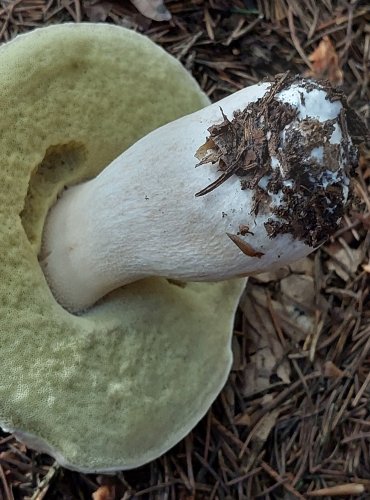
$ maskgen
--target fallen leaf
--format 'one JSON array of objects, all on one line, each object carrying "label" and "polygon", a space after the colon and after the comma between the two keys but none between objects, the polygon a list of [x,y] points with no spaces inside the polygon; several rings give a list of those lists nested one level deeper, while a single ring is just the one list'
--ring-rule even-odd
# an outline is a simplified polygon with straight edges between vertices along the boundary
[{"label": "fallen leaf", "polygon": [[240,426],[250,426],[251,424],[251,418],[249,414],[248,413],[244,413],[235,416],[234,421],[235,425]]},{"label": "fallen leaf", "polygon": [[312,276],[302,275],[296,274],[292,274],[287,277],[281,280],[280,285],[281,292],[285,295],[288,303],[290,303],[293,301],[300,304],[306,308],[310,308],[314,306],[315,295],[314,282]]},{"label": "fallen leaf", "polygon": [[263,273],[259,273],[252,277],[258,282],[261,283],[265,283],[278,282],[283,278],[289,275],[289,268],[287,267],[284,267],[271,271]]},{"label": "fallen leaf", "polygon": [[95,0],[84,3],[84,9],[89,21],[92,22],[105,22],[109,15],[112,8],[112,3],[108,2],[99,2]]},{"label": "fallen leaf", "polygon": [[243,376],[243,384],[242,391],[244,396],[251,396],[268,389],[271,385],[271,376],[275,375],[284,383],[290,383],[290,366],[288,361],[285,356],[284,348],[278,338],[268,307],[268,295],[257,286],[250,286],[248,292],[241,301],[240,306],[245,315],[247,322],[249,361],[244,369]]},{"label": "fallen leaf", "polygon": [[343,81],[343,73],[339,66],[339,59],[334,46],[329,37],[325,35],[317,47],[309,56],[309,60],[312,64],[312,69],[309,73],[309,76],[320,79],[328,79],[333,85],[342,85]]},{"label": "fallen leaf", "polygon": [[275,425],[278,417],[283,408],[279,407],[271,411],[270,411],[263,416],[261,420],[258,421],[255,432],[253,433],[253,437],[251,441],[260,444],[258,445],[263,445],[266,441],[269,436],[271,431]]},{"label": "fallen leaf", "polygon": [[204,161],[204,160],[207,155],[208,158],[208,153],[209,151],[211,155],[212,154],[212,150],[215,148],[215,144],[213,140],[209,138],[207,141],[198,148],[195,154],[195,156],[201,163],[196,165],[197,167],[207,163],[209,162]]},{"label": "fallen leaf", "polygon": [[171,19],[171,13],[167,9],[164,4],[162,0],[131,0],[132,4],[136,7],[139,12],[146,17],[155,21],[167,21]]},{"label": "fallen leaf", "polygon": [[115,487],[113,486],[107,485],[103,485],[98,488],[92,495],[92,499],[95,500],[115,500],[116,495],[115,494]]},{"label": "fallen leaf", "polygon": [[370,273],[370,261],[368,264],[364,264],[362,267],[365,272]]},{"label": "fallen leaf", "polygon": [[0,453],[0,459],[4,461],[17,459],[18,458],[16,453],[14,451],[10,450],[6,450]]},{"label": "fallen leaf", "polygon": [[312,276],[314,275],[314,264],[312,259],[306,257],[306,258],[301,259],[290,264],[289,263],[289,268],[293,273],[298,274],[302,274]]},{"label": "fallen leaf", "polygon": [[328,360],[329,361],[326,361],[322,367],[322,372],[324,377],[338,379],[336,378],[341,378],[346,374],[342,370],[337,367],[332,361]]},{"label": "fallen leaf", "polygon": [[250,448],[247,461],[249,467],[253,467],[271,432],[275,425],[280,413],[283,409],[279,407],[265,414],[255,425],[253,429],[251,429],[250,433],[244,445],[245,446],[248,444]]},{"label": "fallen leaf", "polygon": [[337,275],[345,281],[348,281],[350,277],[350,274],[354,275],[361,263],[363,258],[363,250],[361,247],[356,249],[350,249],[350,251],[344,248],[342,248],[335,253],[336,261],[332,259],[328,264],[328,270],[335,271]]},{"label": "fallen leaf", "polygon": [[293,273],[287,277],[281,280],[280,284],[281,296],[281,301],[284,305],[286,311],[289,315],[290,319],[305,332],[308,334],[313,330],[315,323],[315,295],[314,280],[312,276]]}]

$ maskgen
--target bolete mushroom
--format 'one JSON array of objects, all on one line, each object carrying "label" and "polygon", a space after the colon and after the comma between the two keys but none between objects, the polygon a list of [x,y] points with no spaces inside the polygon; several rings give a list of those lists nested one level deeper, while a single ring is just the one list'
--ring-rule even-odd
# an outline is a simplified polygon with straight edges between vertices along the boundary
[{"label": "bolete mushroom", "polygon": [[0,268],[0,425],[34,448],[48,452],[69,468],[86,471],[109,471],[139,466],[164,452],[184,436],[204,414],[225,382],[231,365],[230,337],[236,305],[244,284],[243,280],[214,284],[192,284],[182,287],[162,279],[150,279],[124,287],[79,316],[68,313],[53,297],[38,261],[44,224],[49,210],[65,187],[93,178],[124,150],[150,131],[178,117],[209,104],[209,100],[179,62],[145,37],[125,29],[109,25],[67,24],[36,30],[0,47],[0,234],[2,254]]},{"label": "bolete mushroom", "polygon": [[[110,471],[135,467],[157,457],[181,439],[202,417],[226,381],[231,362],[230,341],[234,314],[245,279],[223,280],[264,270],[307,255],[337,228],[349,196],[351,171],[357,157],[346,127],[346,104],[340,95],[324,85],[285,74],[271,82],[249,87],[199,111],[209,101],[181,65],[146,38],[122,28],[89,24],[54,26],[23,35],[0,49],[1,168],[0,219],[3,256],[0,271],[0,424],[37,449],[51,453],[62,465],[82,471]],[[164,126],[179,116],[196,111]]]}]

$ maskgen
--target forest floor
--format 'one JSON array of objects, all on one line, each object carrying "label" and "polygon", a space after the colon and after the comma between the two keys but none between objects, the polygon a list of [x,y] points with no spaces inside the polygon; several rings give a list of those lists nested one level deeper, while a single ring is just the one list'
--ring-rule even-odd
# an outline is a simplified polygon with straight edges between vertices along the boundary
[{"label": "forest floor", "polygon": [[[355,189],[358,199],[334,236],[310,257],[286,268],[250,279],[237,314],[233,342],[234,364],[226,386],[208,413],[186,438],[162,457],[138,469],[109,476],[81,474],[64,469],[47,456],[33,452],[10,436],[0,432],[0,499],[79,499],[110,500],[121,499],[196,500],[346,498],[370,499],[370,144],[362,147]],[[146,34],[181,61],[194,76],[213,101],[269,76],[286,71],[327,79],[344,90],[350,104],[368,124],[370,117],[370,6],[367,1],[325,0],[169,0],[164,3],[171,14],[171,20],[159,0],[114,1],[109,0],[0,0],[0,42],[6,42],[18,34],[49,24],[86,21],[115,23]],[[158,5],[154,15],[150,5]],[[149,19],[158,16],[166,21]]]}]

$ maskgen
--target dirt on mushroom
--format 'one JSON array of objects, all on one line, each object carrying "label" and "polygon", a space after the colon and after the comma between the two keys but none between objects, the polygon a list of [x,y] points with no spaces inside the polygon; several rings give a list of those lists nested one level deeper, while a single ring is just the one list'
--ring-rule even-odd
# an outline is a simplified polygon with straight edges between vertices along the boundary
[{"label": "dirt on mushroom", "polygon": [[[205,143],[197,150],[196,157],[200,160],[198,166],[210,163],[217,164],[221,174],[217,180],[196,194],[202,197],[217,188],[233,175],[240,176],[241,189],[254,191],[254,214],[270,211],[277,216],[278,220],[269,219],[264,225],[271,239],[280,234],[289,233],[313,247],[319,246],[338,225],[350,201],[344,201],[344,182],[340,175],[336,183],[323,188],[317,189],[316,181],[326,175],[341,155],[339,145],[327,142],[322,146],[322,137],[331,135],[334,131],[335,120],[327,120],[324,124],[313,118],[305,118],[300,131],[288,132],[287,127],[298,115],[298,108],[275,98],[279,92],[298,82],[309,92],[318,87],[314,82],[304,81],[299,77],[295,77],[288,73],[276,76],[269,91],[264,97],[235,113],[233,119],[229,120],[220,108],[223,121],[209,128],[210,134]],[[341,145],[345,152],[345,171],[348,176],[353,176],[358,160],[356,148],[347,139],[342,138]],[[361,130],[361,120],[351,111],[349,116],[354,125],[347,125],[347,113],[343,110],[340,126],[345,136],[348,128]],[[339,100],[346,106],[344,94],[326,84],[325,89],[328,93],[328,101],[333,102]],[[271,198],[278,193],[282,193],[281,203],[277,207],[271,206]],[[320,161],[311,154],[321,147],[323,160]],[[264,178],[268,179],[263,188],[259,182]],[[305,104],[305,96],[301,93],[302,106]],[[273,165],[274,160],[278,160],[279,168]],[[282,134],[286,139],[282,148]]]}]

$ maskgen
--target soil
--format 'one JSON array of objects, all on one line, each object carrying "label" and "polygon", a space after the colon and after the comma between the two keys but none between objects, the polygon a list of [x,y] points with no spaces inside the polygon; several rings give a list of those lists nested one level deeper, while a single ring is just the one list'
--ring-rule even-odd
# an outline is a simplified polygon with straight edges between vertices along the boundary
[{"label": "soil", "polygon": [[[337,230],[343,216],[350,205],[352,194],[351,189],[348,198],[345,192],[346,179],[353,178],[358,162],[358,154],[349,135],[347,112],[348,108],[344,95],[326,84],[320,88],[318,84],[287,73],[274,77],[271,87],[264,97],[248,105],[245,109],[236,112],[230,121],[221,110],[223,122],[208,128],[210,134],[205,143],[197,152],[198,164],[214,163],[222,173],[218,179],[198,193],[197,196],[204,196],[218,187],[234,174],[240,177],[241,189],[252,192],[254,211],[255,216],[262,211],[271,218],[264,224],[268,234],[272,239],[280,234],[287,233],[313,247],[319,246]],[[340,122],[342,137],[341,144],[331,144],[329,140],[334,130],[335,120],[320,121],[310,118],[306,118],[296,125],[289,126],[297,121],[298,108],[277,99],[277,94],[296,84],[300,85],[308,92],[325,87],[329,101],[340,100],[346,104]],[[335,183],[321,182],[326,178],[328,170],[339,174]],[[319,161],[312,156],[312,149],[323,147],[323,162]],[[282,193],[278,206],[271,203],[272,195]],[[356,118],[354,123],[361,131],[361,122],[355,113],[351,113],[351,119]],[[243,252],[251,256],[251,251],[244,250],[239,240],[235,242]],[[272,158],[279,160],[280,168],[274,168]],[[265,177],[268,181],[265,187],[261,187],[259,183]],[[282,142],[282,135],[285,130],[285,138]],[[343,159],[341,150],[345,152]]]}]

